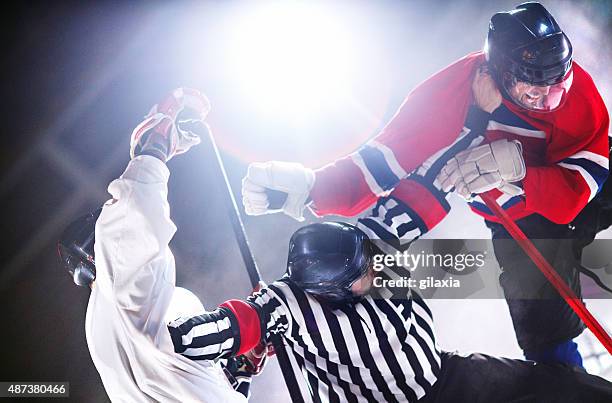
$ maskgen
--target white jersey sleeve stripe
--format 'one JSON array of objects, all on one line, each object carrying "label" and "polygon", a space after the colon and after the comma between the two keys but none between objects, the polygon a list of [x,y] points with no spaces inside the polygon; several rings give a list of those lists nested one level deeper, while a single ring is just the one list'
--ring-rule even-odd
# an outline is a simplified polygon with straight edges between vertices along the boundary
[{"label": "white jersey sleeve stripe", "polygon": [[593,162],[597,164],[603,168],[607,170],[609,169],[609,158],[589,151],[581,151],[567,158],[578,159],[584,158]]},{"label": "white jersey sleeve stripe", "polygon": [[588,201],[591,201],[595,196],[599,190],[599,186],[597,182],[591,175],[587,170],[580,166],[567,163],[558,163],[559,166],[572,170],[577,171],[582,177],[584,179],[590,190],[590,193]]},{"label": "white jersey sleeve stripe", "polygon": [[380,187],[373,176],[368,169],[362,157],[359,153],[350,154],[353,161],[361,171],[368,186],[373,194],[380,196],[386,193],[386,191]]},{"label": "white jersey sleeve stripe", "polygon": [[492,120],[490,120],[487,127],[487,130],[495,130],[508,132],[514,134],[525,137],[529,137],[542,139],[546,139],[546,134],[544,131],[536,130],[532,130],[515,126],[508,125]]},{"label": "white jersey sleeve stripe", "polygon": [[381,143],[374,141],[370,141],[369,144],[373,147],[381,151],[389,167],[398,178],[402,179],[406,177],[408,173],[403,169],[397,160],[392,150],[385,145]]}]

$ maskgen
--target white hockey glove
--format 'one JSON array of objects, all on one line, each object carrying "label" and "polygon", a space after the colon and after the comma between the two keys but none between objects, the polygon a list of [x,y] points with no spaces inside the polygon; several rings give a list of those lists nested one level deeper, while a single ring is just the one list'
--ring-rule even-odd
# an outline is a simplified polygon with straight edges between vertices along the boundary
[{"label": "white hockey glove", "polygon": [[[304,221],[303,213],[310,191],[314,184],[315,176],[313,171],[297,163],[271,161],[263,163],[253,163],[249,165],[247,174],[242,183],[242,194],[245,211],[248,215],[260,215],[273,213],[281,211],[299,221]],[[269,197],[266,191],[268,189],[283,192],[287,194],[286,200],[279,209],[271,209]]]},{"label": "white hockey glove", "polygon": [[457,153],[454,157],[449,160],[436,179],[441,185],[443,191],[448,192],[454,187],[456,192],[467,200],[471,199],[473,194],[479,194],[496,188],[513,196],[525,193],[522,188],[511,183],[522,180],[526,174],[526,168],[522,153],[521,142],[502,139]]},{"label": "white hockey glove", "polygon": [[[210,104],[207,98],[195,89],[185,88],[177,88],[161,102],[153,107],[143,121],[133,131],[130,144],[130,158],[143,154],[154,156],[165,162],[169,160],[174,156],[188,151],[191,147],[200,143],[200,135],[207,133],[208,128],[203,122],[210,109]],[[197,127],[198,131],[192,130]],[[194,125],[195,121],[199,125]]]}]

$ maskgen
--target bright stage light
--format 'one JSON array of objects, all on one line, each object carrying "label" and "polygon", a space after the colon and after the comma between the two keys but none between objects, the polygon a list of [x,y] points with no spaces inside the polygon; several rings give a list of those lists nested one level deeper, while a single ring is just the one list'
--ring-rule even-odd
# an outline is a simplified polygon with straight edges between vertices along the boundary
[{"label": "bright stage light", "polygon": [[263,112],[274,114],[278,118],[303,120],[317,111],[330,108],[344,100],[350,90],[352,55],[350,38],[341,21],[325,11],[321,5],[296,2],[277,2],[258,6],[253,10],[237,17],[233,22],[233,36],[228,49],[231,72],[235,81],[240,87],[240,92]]}]

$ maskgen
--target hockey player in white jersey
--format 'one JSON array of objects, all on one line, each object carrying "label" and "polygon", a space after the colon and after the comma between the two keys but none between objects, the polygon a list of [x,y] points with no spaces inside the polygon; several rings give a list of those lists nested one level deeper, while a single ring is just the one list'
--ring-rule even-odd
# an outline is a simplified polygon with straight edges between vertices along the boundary
[{"label": "hockey player in white jersey", "polygon": [[183,118],[191,118],[185,123],[203,122],[209,110],[208,100],[196,90],[178,89],[156,106],[134,131],[131,140],[131,160],[122,175],[110,184],[108,190],[112,197],[101,209],[76,221],[66,229],[59,244],[60,256],[78,285],[90,286],[91,290],[86,317],[86,337],[91,356],[109,397],[114,402],[245,402],[250,382],[249,366],[245,356],[233,359],[224,367],[214,361],[192,361],[175,353],[166,325],[168,321],[185,314],[202,314],[204,309],[199,299],[189,291],[175,286],[175,260],[168,246],[176,228],[170,217],[167,195],[169,172],[166,162],[174,156],[185,152],[200,142],[199,137],[181,126]]}]

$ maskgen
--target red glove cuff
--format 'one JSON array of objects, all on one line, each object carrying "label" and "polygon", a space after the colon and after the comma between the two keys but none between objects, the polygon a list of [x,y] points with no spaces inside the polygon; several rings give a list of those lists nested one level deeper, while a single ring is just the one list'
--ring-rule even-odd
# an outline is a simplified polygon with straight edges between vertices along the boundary
[{"label": "red glove cuff", "polygon": [[239,338],[240,344],[236,353],[235,354],[236,356],[244,354],[255,347],[261,340],[261,322],[257,310],[247,302],[239,300],[228,300],[219,306],[228,308],[234,315],[238,323],[240,336]]}]

